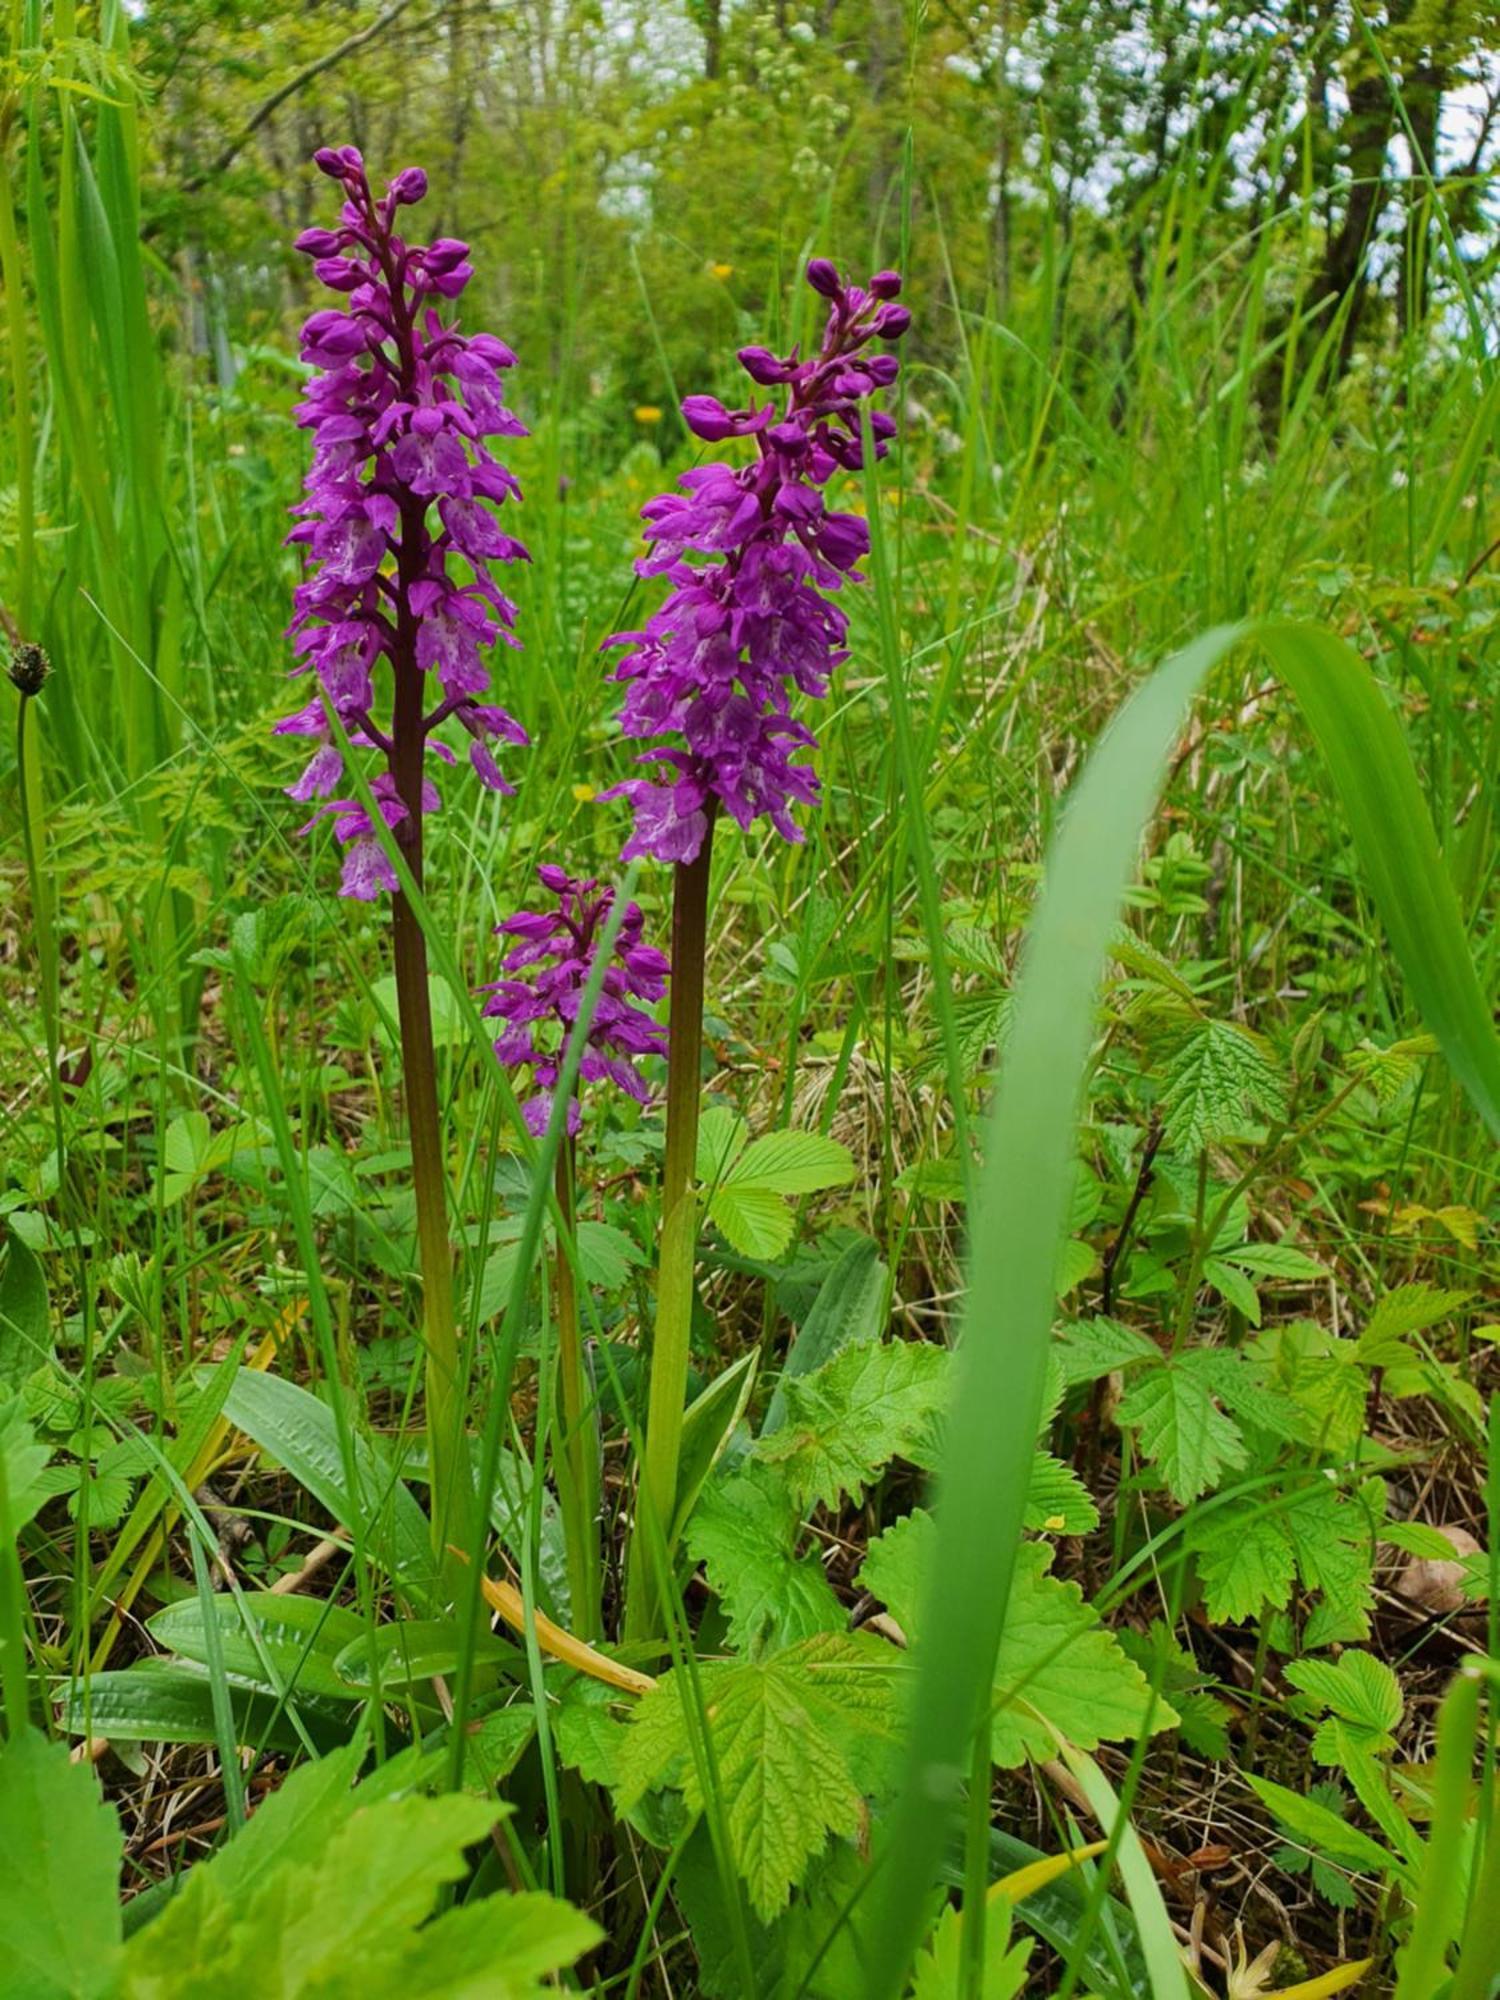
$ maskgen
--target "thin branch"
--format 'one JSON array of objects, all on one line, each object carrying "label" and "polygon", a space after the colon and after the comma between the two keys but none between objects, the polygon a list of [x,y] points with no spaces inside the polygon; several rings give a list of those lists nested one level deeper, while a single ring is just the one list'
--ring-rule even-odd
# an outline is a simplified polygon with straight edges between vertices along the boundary
[{"label": "thin branch", "polygon": [[254,135],[284,103],[320,75],[377,38],[411,8],[416,0],[393,0],[391,4],[373,21],[297,72],[259,105],[242,129],[207,169],[185,181],[181,191],[187,194],[195,193],[226,171]]}]

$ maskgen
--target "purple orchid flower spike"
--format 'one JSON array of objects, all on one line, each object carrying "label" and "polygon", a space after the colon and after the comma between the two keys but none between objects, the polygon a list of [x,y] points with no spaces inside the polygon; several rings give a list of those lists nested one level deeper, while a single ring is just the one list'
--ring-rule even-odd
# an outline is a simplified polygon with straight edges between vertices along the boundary
[{"label": "purple orchid flower spike", "polygon": [[[397,231],[399,211],[425,197],[427,176],[417,167],[400,172],[377,200],[356,148],[319,150],[316,164],[343,187],[345,200],[337,228],[308,228],[297,240],[322,282],[346,302],[314,313],[302,329],[302,355],[315,369],[296,417],[314,436],[313,457],[291,542],[307,550],[309,569],[295,593],[295,673],[314,672],[317,693],[275,730],[307,738],[316,747],[289,795],[302,802],[322,801],[307,828],[329,815],[345,854],[341,893],[366,901],[397,888],[397,878],[360,800],[335,797],[344,773],[331,719],[336,714],[353,746],[380,751],[386,764],[370,785],[380,813],[420,880],[422,819],[441,803],[427,757],[453,763],[455,753],[434,734],[450,718],[468,734],[470,764],[486,788],[508,792],[494,746],[527,742],[523,728],[491,700],[483,650],[499,641],[514,646],[515,607],[491,579],[490,563],[527,559],[525,547],[500,527],[495,510],[520,494],[516,480],[487,448],[487,438],[526,434],[504,402],[502,375],[516,357],[490,334],[463,335],[444,313],[473,275],[466,245],[454,238],[409,245]],[[374,720],[380,659],[391,663],[389,722]],[[455,559],[466,567],[468,580],[449,573]]]},{"label": "purple orchid flower spike", "polygon": [[[573,879],[561,868],[545,864],[538,869],[539,880],[557,899],[556,910],[517,913],[497,926],[497,935],[512,941],[501,967],[506,976],[482,989],[489,997],[481,1011],[508,1024],[494,1045],[498,1060],[512,1068],[530,1066],[537,1089],[522,1106],[527,1128],[539,1138],[547,1129],[567,1038],[572,1030],[614,900],[614,889],[593,879]],[[579,1068],[582,1082],[609,1081],[644,1103],[649,1093],[635,1066],[639,1057],[666,1055],[667,1038],[640,1003],[661,1000],[670,966],[663,953],[641,942],[644,920],[638,905],[630,903],[618,930]],[[575,1135],[582,1120],[576,1095],[568,1105],[567,1131]]]},{"label": "purple orchid flower spike", "polygon": [[[846,615],[825,595],[853,578],[870,542],[863,518],[827,509],[822,490],[836,471],[863,465],[860,404],[896,380],[899,362],[870,344],[899,338],[911,323],[895,272],[878,272],[865,288],[844,285],[828,259],[814,259],[806,277],[831,306],[819,349],[805,360],[749,346],[738,357],[753,383],[778,391],[778,398],[733,412],[707,394],[686,397],[681,410],[691,430],[707,442],[753,438],[758,456],[743,468],[710,461],[681,475],[678,492],[653,499],[642,511],[652,552],[636,564],[642,576],[666,574],[673,590],[642,630],[617,634],[605,645],[630,644],[614,675],[628,687],[621,718],[625,736],[669,739],[640,757],[657,775],[630,779],[599,795],[629,797],[636,812],[625,854],[681,864],[695,860],[719,808],[745,827],[764,815],[789,842],[804,839],[792,808],[817,803],[819,780],[797,753],[817,747],[814,735],[791,711],[793,692],[821,698],[845,655]],[[877,409],[869,417],[877,455],[884,455],[896,425]]]}]

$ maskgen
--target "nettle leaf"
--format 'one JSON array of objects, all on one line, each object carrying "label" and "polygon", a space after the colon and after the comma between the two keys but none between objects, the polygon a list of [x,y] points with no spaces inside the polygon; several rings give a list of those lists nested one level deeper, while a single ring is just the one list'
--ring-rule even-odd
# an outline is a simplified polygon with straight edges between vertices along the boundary
[{"label": "nettle leaf", "polygon": [[1284,1676],[1319,1710],[1328,1712],[1313,1737],[1313,1756],[1321,1763],[1344,1766],[1350,1762],[1350,1746],[1374,1756],[1394,1748],[1393,1731],[1399,1726],[1405,1706],[1398,1678],[1387,1664],[1360,1650],[1349,1649],[1335,1662],[1302,1659],[1288,1664]]},{"label": "nettle leaf", "polygon": [[[758,1661],[700,1664],[697,1672],[731,1852],[758,1915],[767,1922],[779,1912],[831,1835],[853,1836],[862,1826],[866,1799],[898,1738],[897,1654],[871,1635],[824,1633]],[[620,1805],[628,1811],[654,1788],[679,1790],[690,1812],[705,1806],[680,1670],[673,1669],[636,1706],[618,1755]]]},{"label": "nettle leaf", "polygon": [[800,1520],[780,1476],[769,1466],[752,1464],[747,1471],[707,1485],[685,1533],[692,1557],[704,1564],[709,1582],[724,1607],[732,1643],[742,1653],[759,1647],[772,1652],[823,1631],[838,1630],[846,1616],[816,1556],[794,1553]]},{"label": "nettle leaf", "polygon": [[785,1382],[786,1414],[782,1429],[755,1447],[762,1460],[781,1465],[797,1504],[837,1505],[846,1495],[860,1494],[889,1460],[921,1451],[929,1438],[934,1420],[946,1399],[951,1355],[946,1349],[918,1342],[852,1345],[815,1373]]},{"label": "nettle leaf", "polygon": [[1072,1468],[1048,1452],[1038,1452],[1033,1465],[1025,1508],[1024,1525],[1028,1530],[1076,1536],[1090,1533],[1099,1523],[1098,1509],[1082,1481]]},{"label": "nettle leaf", "polygon": [[[1139,1735],[1150,1707],[1150,1683],[1084,1600],[1078,1584],[1048,1575],[1053,1552],[1047,1545],[1028,1541],[1019,1548],[994,1677],[995,1707],[992,1720],[992,1752],[995,1764],[1005,1769],[1055,1753],[1057,1734],[1083,1750]],[[861,1571],[861,1584],[882,1601],[911,1639],[920,1613],[924,1581],[934,1556],[936,1527],[931,1515],[919,1508],[872,1543]],[[1151,1709],[1152,1732],[1175,1725],[1178,1717],[1160,1698]]]},{"label": "nettle leaf", "polygon": [[1183,1506],[1221,1482],[1224,1472],[1245,1466],[1248,1454],[1238,1425],[1216,1405],[1218,1356],[1206,1350],[1178,1355],[1136,1378],[1119,1404],[1118,1422],[1137,1431],[1140,1450],[1160,1471],[1172,1496]]},{"label": "nettle leaf", "polygon": [[1381,1048],[1366,1040],[1343,1056],[1344,1067],[1370,1089],[1381,1106],[1391,1105],[1417,1080],[1422,1063],[1437,1052],[1437,1042],[1431,1035],[1419,1035]]},{"label": "nettle leaf", "polygon": [[1163,1075],[1161,1102],[1166,1139],[1173,1148],[1190,1153],[1243,1131],[1250,1110],[1270,1115],[1280,1111],[1284,1103],[1283,1072],[1261,1038],[1236,1023],[1207,1019],[1194,1025],[1167,1060]]},{"label": "nettle leaf", "polygon": [[1442,1290],[1422,1282],[1400,1286],[1381,1296],[1357,1341],[1359,1359],[1369,1367],[1388,1367],[1412,1359],[1406,1337],[1439,1324],[1467,1305],[1472,1295],[1468,1291]]},{"label": "nettle leaf", "polygon": [[92,1766],[72,1763],[67,1749],[26,1728],[0,1752],[0,1963],[5,1990],[36,2000],[88,2000],[111,1991],[120,1949],[121,1925],[117,1899],[123,1842],[116,1810],[103,1800]]},{"label": "nettle leaf", "polygon": [[1090,1382],[1141,1363],[1161,1361],[1160,1353],[1155,1343],[1142,1331],[1113,1319],[1100,1316],[1072,1323],[1063,1328],[1051,1351],[1061,1366],[1066,1387]]},{"label": "nettle leaf", "polygon": [[1209,1619],[1215,1623],[1236,1623],[1289,1605],[1296,1580],[1326,1599],[1307,1626],[1311,1644],[1366,1636],[1371,1592],[1373,1524],[1364,1506],[1341,1495],[1333,1485],[1321,1481],[1291,1495],[1260,1488],[1188,1517],[1187,1546],[1196,1558]]}]

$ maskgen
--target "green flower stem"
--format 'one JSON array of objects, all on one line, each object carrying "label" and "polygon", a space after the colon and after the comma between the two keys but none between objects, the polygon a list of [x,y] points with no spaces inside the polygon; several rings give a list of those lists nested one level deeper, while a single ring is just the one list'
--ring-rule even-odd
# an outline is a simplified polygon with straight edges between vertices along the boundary
[{"label": "green flower stem", "polygon": [[[697,1218],[695,1183],[701,1073],[703,1004],[712,837],[712,820],[695,860],[677,865],[674,884],[665,1153],[657,1298],[644,1457],[638,1503],[643,1516],[649,1511],[669,1548],[675,1507],[690,1345]],[[629,1639],[651,1636],[659,1624],[659,1579],[653,1572],[643,1520],[638,1520],[631,1544],[626,1633]]]},{"label": "green flower stem", "polygon": [[[453,1285],[453,1259],[447,1219],[447,1174],[439,1116],[426,940],[419,917],[403,891],[392,896],[393,953],[423,1296],[426,1419],[428,1434],[433,1545],[442,1572],[453,1576],[449,1545],[468,1546],[472,1483],[466,1456]],[[421,800],[425,739],[423,727],[424,678],[415,656],[415,618],[409,609],[409,590],[402,590],[395,657],[394,780],[407,812],[394,833],[419,893],[423,887],[423,814]],[[399,559],[404,573],[418,542],[416,535],[405,532]]]},{"label": "green flower stem", "polygon": [[47,1055],[48,1088],[57,1158],[59,1196],[66,1191],[65,1139],[61,1082],[59,1071],[60,1043],[59,1014],[59,960],[51,886],[40,864],[45,831],[39,746],[34,728],[28,726],[35,696],[22,693],[18,705],[16,748],[23,850],[38,958],[38,995]]},{"label": "green flower stem", "polygon": [[598,1525],[599,1490],[592,1396],[583,1356],[572,1245],[576,1218],[576,1141],[569,1135],[559,1149],[554,1177],[560,1225],[555,1260],[555,1299],[560,1385],[560,1434],[555,1466],[564,1527],[574,1632],[587,1641],[595,1641],[602,1633],[602,1575]]}]

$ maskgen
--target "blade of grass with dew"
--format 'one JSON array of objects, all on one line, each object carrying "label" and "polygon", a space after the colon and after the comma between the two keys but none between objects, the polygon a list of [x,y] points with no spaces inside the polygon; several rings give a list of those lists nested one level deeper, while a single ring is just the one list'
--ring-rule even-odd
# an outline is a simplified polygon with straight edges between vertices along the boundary
[{"label": "blade of grass with dew", "polygon": [[883,1859],[895,1864],[874,1924],[871,1963],[882,1968],[879,1998],[895,1993],[915,1951],[925,1900],[959,1796],[967,1744],[997,1651],[1022,1523],[1053,1313],[1053,1262],[1072,1188],[1075,1119],[1090,1047],[1094,998],[1111,933],[1169,756],[1198,687],[1211,668],[1253,628],[1297,694],[1329,762],[1402,968],[1456,1074],[1488,1123],[1500,1122],[1500,1053],[1463,937],[1458,911],[1399,728],[1359,657],[1324,633],[1283,625],[1217,628],[1173,658],[1134,692],[1111,725],[1074,793],[1051,854],[1047,882],[1029,934],[973,1221],[968,1288],[949,1434],[938,1481],[939,1550],[929,1590],[903,1786],[885,1835]]}]

